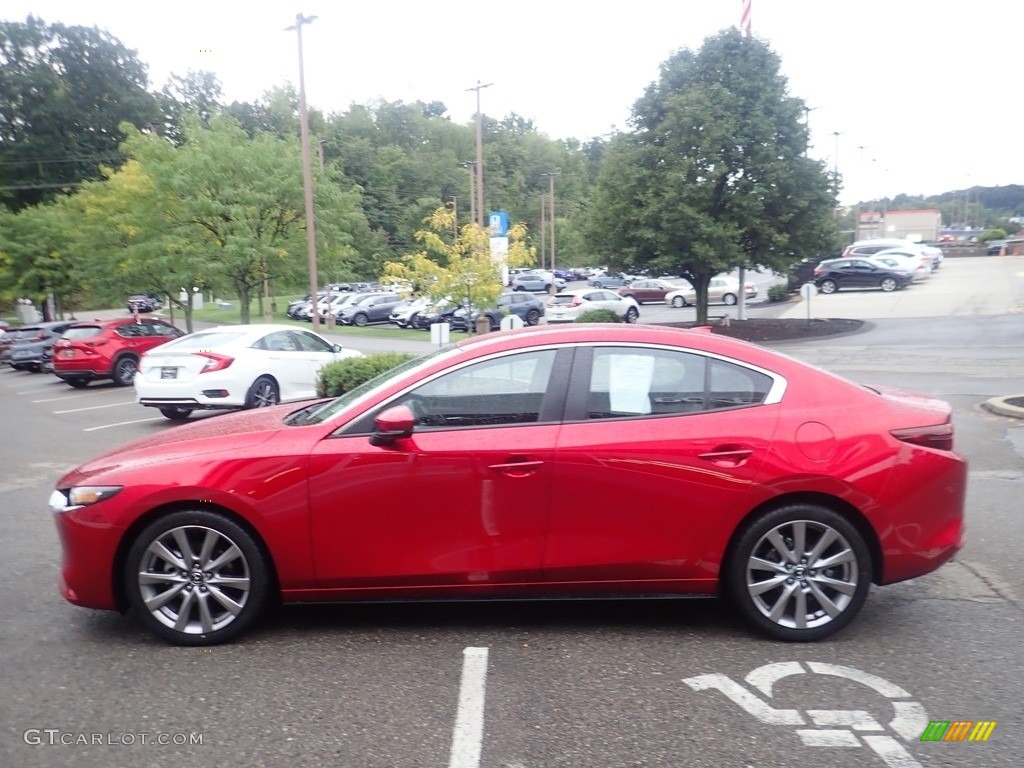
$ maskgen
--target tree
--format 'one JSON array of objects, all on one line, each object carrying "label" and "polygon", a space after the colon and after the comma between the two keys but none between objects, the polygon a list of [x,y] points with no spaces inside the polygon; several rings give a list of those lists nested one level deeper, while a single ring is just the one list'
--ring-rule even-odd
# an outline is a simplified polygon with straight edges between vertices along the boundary
[{"label": "tree", "polygon": [[146,67],[118,40],[100,29],[58,24],[50,25],[30,15],[25,22],[0,22],[0,196],[12,211],[53,199],[61,189],[72,189],[84,180],[101,178],[100,165],[117,166],[123,159],[117,148],[124,135],[118,126],[125,120],[137,127],[159,121],[159,109],[155,97],[147,91]]},{"label": "tree", "polygon": [[[441,207],[424,219],[425,228],[416,232],[416,239],[422,246],[421,250],[405,256],[401,262],[385,263],[385,276],[407,281],[417,294],[427,296],[434,301],[445,299],[461,302],[480,308],[494,306],[503,289],[499,264],[490,254],[489,233],[475,223],[466,224],[460,229],[457,237],[453,236],[454,216],[453,210]],[[509,249],[506,259],[509,266],[517,266],[534,262],[535,254],[525,244],[526,228],[520,224],[509,228]]]},{"label": "tree", "polygon": [[682,50],[663,63],[660,77],[633,106],[632,132],[616,135],[608,145],[591,208],[591,240],[602,245],[614,265],[634,267],[643,265],[675,272],[690,281],[697,293],[698,323],[707,322],[707,287],[712,276],[739,266],[768,268],[782,271],[806,253],[821,253],[833,232],[834,185],[822,163],[806,156],[807,136],[802,102],[787,93],[787,81],[779,72],[779,59],[763,42],[730,29],[706,40],[698,53]]}]

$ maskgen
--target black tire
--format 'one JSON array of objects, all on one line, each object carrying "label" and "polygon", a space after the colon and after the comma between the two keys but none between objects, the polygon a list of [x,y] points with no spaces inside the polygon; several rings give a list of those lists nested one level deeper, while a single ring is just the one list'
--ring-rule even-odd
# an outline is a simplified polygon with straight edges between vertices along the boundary
[{"label": "black tire", "polygon": [[247,629],[262,613],[267,602],[269,583],[269,565],[257,541],[243,528],[223,514],[207,510],[179,511],[156,519],[137,535],[129,549],[121,579],[130,608],[150,631],[171,643],[188,646],[207,646],[229,641]]},{"label": "black tire", "polygon": [[592,286],[596,288],[601,289],[605,286],[599,281],[593,281]]},{"label": "black tire", "polygon": [[352,317],[352,324],[359,327],[365,327],[369,321],[368,316],[364,313],[358,313]]},{"label": "black tire", "polygon": [[541,316],[539,311],[535,309],[532,309],[527,311],[525,318],[525,324],[529,326],[535,326],[539,324],[540,318]]},{"label": "black tire", "polygon": [[[872,571],[870,551],[860,532],[845,517],[825,507],[811,504],[793,504],[773,510],[749,522],[739,534],[724,566],[725,590],[732,603],[747,623],[773,639],[800,642],[819,640],[840,630],[852,621],[861,609],[869,591]],[[814,564],[830,561],[828,566],[818,569]],[[779,551],[778,542],[787,550]]]},{"label": "black tire", "polygon": [[514,291],[520,292],[524,292],[526,290],[524,286],[520,285],[519,285],[514,288]]},{"label": "black tire", "polygon": [[166,407],[159,409],[161,414],[166,418],[172,421],[184,421],[188,419],[192,411],[192,409],[181,407]]},{"label": "black tire", "polygon": [[633,324],[637,322],[639,317],[639,313],[636,307],[630,307],[627,311],[623,320],[627,323]]},{"label": "black tire", "polygon": [[830,294],[835,293],[838,289],[838,285],[833,279],[827,279],[823,280],[819,286],[820,291],[825,294]]},{"label": "black tire", "polygon": [[676,308],[682,308],[688,306],[687,300],[681,296],[674,296],[671,302],[671,305]]},{"label": "black tire", "polygon": [[249,409],[253,408],[268,407],[276,405],[280,402],[280,395],[277,383],[270,376],[260,376],[253,384],[250,388],[246,396],[245,403],[245,408]]},{"label": "black tire", "polygon": [[889,277],[887,277],[882,279],[880,283],[880,287],[883,292],[891,292],[897,289],[899,285],[896,279]]},{"label": "black tire", "polygon": [[111,370],[112,379],[117,386],[126,387],[132,385],[137,371],[138,360],[132,355],[123,355],[116,359]]},{"label": "black tire", "polygon": [[90,380],[83,378],[77,378],[73,379],[63,379],[67,384],[74,388],[82,388],[88,385]]},{"label": "black tire", "polygon": [[737,303],[737,299],[736,295],[729,293],[725,293],[722,298],[723,304],[728,306],[732,306]]}]

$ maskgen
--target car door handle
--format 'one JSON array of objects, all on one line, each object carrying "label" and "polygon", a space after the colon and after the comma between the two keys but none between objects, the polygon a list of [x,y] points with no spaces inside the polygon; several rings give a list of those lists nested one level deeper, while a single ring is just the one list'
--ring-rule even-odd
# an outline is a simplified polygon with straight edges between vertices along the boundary
[{"label": "car door handle", "polygon": [[747,448],[722,446],[712,451],[703,453],[698,455],[700,458],[722,467],[734,467],[741,466],[752,454],[754,450]]},{"label": "car door handle", "polygon": [[540,468],[544,462],[540,460],[521,460],[489,465],[489,469],[512,476],[518,477],[532,474]]}]

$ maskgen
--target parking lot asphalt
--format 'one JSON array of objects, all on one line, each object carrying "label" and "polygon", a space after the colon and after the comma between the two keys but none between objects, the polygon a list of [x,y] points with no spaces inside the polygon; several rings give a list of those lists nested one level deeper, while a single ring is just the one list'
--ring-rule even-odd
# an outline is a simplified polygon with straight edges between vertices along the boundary
[{"label": "parking lot asphalt", "polygon": [[[913,388],[953,404],[957,450],[969,459],[967,544],[955,560],[927,577],[875,590],[857,623],[823,644],[790,645],[753,638],[712,601],[456,605],[301,606],[283,610],[244,641],[210,650],[167,647],[121,616],[74,608],[56,590],[60,546],[45,502],[55,480],[66,468],[130,440],[177,427],[134,404],[131,390],[100,382],[74,391],[52,376],[0,370],[0,554],[8,577],[0,582],[0,682],[0,767],[119,766],[134,768],[171,764],[395,768],[646,768],[652,766],[787,768],[796,765],[903,768],[1016,766],[1024,744],[1020,634],[1024,621],[1024,572],[1019,567],[1019,542],[1024,535],[1024,423],[985,411],[981,402],[1024,389],[1024,260],[970,260],[907,290],[933,299],[932,315],[884,315],[896,294],[842,293],[827,297],[830,317],[860,313],[873,327],[861,335],[779,344],[779,350],[859,382]],[[929,721],[996,723],[987,742],[924,742],[919,738]],[[381,503],[457,504],[457,490],[443,500],[381,499]],[[963,287],[957,303],[939,278],[945,274]],[[643,317],[678,313],[647,304]],[[573,488],[560,488],[559,497],[572,504]]]}]

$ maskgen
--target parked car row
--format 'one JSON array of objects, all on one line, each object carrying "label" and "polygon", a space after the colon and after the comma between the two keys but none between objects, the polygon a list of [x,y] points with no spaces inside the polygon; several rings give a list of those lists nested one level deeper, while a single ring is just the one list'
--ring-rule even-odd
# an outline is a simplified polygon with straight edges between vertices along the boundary
[{"label": "parked car row", "polygon": [[160,319],[151,317],[92,321],[58,321],[9,330],[0,335],[0,356],[15,370],[51,372],[71,386],[80,389],[95,380],[110,379],[116,386],[134,386],[138,403],[156,408],[168,419],[183,420],[196,410],[253,408],[315,397],[319,370],[329,362],[362,355],[359,351],[347,350],[308,330],[280,325],[249,325],[221,326],[189,334]]}]

